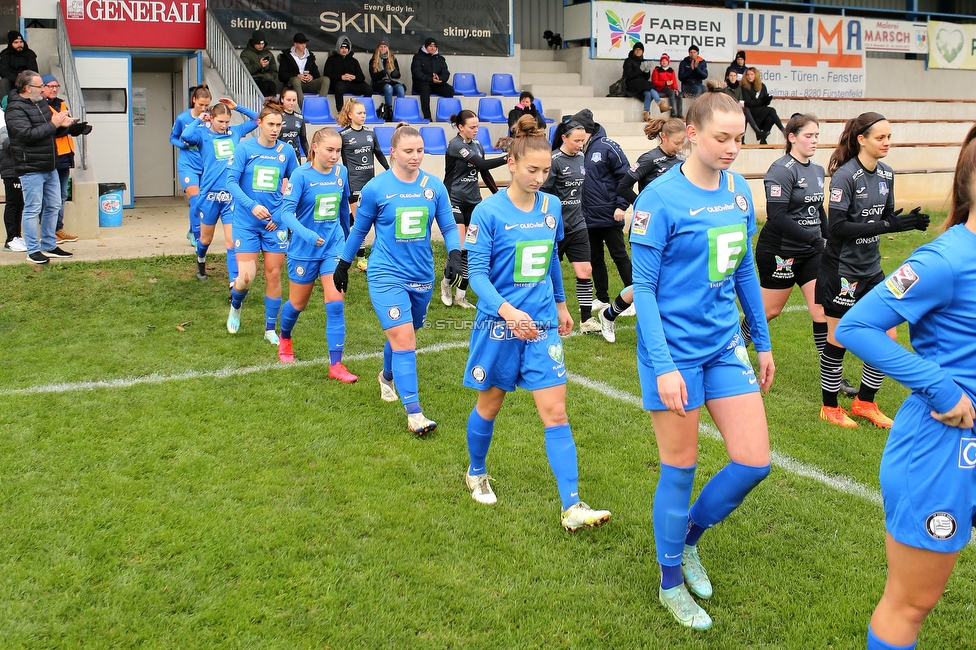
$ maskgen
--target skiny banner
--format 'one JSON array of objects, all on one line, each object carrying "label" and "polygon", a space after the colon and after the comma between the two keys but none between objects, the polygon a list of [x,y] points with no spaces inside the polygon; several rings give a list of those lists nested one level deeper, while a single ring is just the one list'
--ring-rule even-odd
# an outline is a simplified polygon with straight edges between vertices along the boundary
[{"label": "skiny banner", "polygon": [[737,48],[747,52],[747,66],[754,66],[759,70],[770,94],[776,96],[813,97],[863,97],[865,92],[865,55],[861,20],[842,17],[762,11],[737,11]]},{"label": "skiny banner", "polygon": [[303,32],[309,40],[308,48],[320,56],[334,50],[338,38],[343,35],[349,37],[356,51],[373,51],[385,37],[391,49],[401,56],[417,52],[427,37],[435,38],[441,54],[509,56],[511,27],[509,0],[330,0],[326,2],[303,2],[296,0],[210,0],[209,8],[236,47],[244,48],[255,29],[263,31],[270,49],[279,50],[291,47],[295,32]]}]

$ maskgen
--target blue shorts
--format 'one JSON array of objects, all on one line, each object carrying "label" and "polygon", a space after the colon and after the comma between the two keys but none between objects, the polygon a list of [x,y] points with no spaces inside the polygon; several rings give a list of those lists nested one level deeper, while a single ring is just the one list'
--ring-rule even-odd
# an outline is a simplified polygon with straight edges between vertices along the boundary
[{"label": "blue shorts", "polygon": [[959,551],[968,543],[976,517],[976,429],[965,430],[945,425],[930,417],[931,407],[914,394],[906,399],[896,414],[883,454],[880,472],[880,481],[886,518],[886,529],[896,541],[912,547],[947,553]]},{"label": "blue shorts", "polygon": [[368,284],[370,298],[383,330],[408,323],[412,323],[415,330],[423,327],[433,291],[433,283],[394,283],[374,280]]},{"label": "blue shorts", "polygon": [[319,277],[333,274],[342,250],[338,250],[335,254],[323,259],[310,260],[293,258],[289,257],[288,262],[288,277],[291,282],[304,285],[311,284]]},{"label": "blue shorts", "polygon": [[182,189],[185,191],[189,186],[199,186],[202,170],[198,169],[186,164],[182,164],[178,163],[177,168],[178,174]]},{"label": "blue shorts", "polygon": [[[678,369],[686,384],[688,395],[688,403],[684,408],[691,409],[700,407],[708,400],[716,399],[759,391],[758,381],[746,349],[742,344],[740,337],[737,333],[725,348],[698,366]],[[642,392],[644,409],[651,411],[659,411],[668,410],[660,399],[657,383],[657,376],[653,368],[643,363],[638,358],[638,371]]]},{"label": "blue shorts", "polygon": [[233,223],[234,205],[232,197],[228,191],[209,192],[199,195],[196,203],[202,223],[208,226],[214,226],[219,218],[225,224],[229,224]]},{"label": "blue shorts", "polygon": [[520,341],[507,327],[504,321],[485,316],[479,311],[474,324],[469,347],[469,355],[462,385],[481,391],[494,387],[510,392],[518,386],[530,391],[566,384],[566,371],[561,340],[556,330],[540,330],[538,338],[532,341]]},{"label": "blue shorts", "polygon": [[288,228],[280,227],[274,231],[268,231],[264,229],[256,230],[240,227],[235,224],[233,228],[234,247],[236,253],[257,253],[262,251],[270,253],[286,253],[288,249]]}]

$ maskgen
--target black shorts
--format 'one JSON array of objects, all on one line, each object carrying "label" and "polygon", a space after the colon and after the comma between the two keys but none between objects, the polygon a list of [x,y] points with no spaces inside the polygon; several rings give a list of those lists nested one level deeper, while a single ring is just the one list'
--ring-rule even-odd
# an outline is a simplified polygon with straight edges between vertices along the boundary
[{"label": "black shorts", "polygon": [[471,217],[476,204],[464,204],[460,205],[452,204],[452,211],[455,222],[458,225],[462,225],[466,227],[470,225]]},{"label": "black shorts", "polygon": [[571,263],[590,262],[590,251],[588,231],[584,228],[564,234],[564,238],[558,243],[558,252],[560,261],[567,257]]},{"label": "black shorts", "polygon": [[775,290],[790,289],[795,285],[801,287],[811,281],[816,280],[819,274],[821,261],[821,253],[817,252],[811,255],[785,257],[779,253],[758,243],[755,254],[761,288]]},{"label": "black shorts", "polygon": [[361,196],[361,191],[351,191],[348,202],[350,206],[357,204]]},{"label": "black shorts", "polygon": [[884,281],[885,277],[883,272],[873,276],[865,277],[843,277],[832,271],[822,271],[817,278],[816,295],[818,303],[823,306],[825,315],[832,318],[841,318],[858,301],[877,285]]}]

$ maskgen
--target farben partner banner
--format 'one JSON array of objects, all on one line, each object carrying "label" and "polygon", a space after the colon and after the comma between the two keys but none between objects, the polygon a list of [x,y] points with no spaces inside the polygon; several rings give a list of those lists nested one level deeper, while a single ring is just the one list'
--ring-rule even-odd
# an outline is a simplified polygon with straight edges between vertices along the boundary
[{"label": "farben partner banner", "polygon": [[210,0],[209,7],[236,47],[245,47],[253,31],[259,29],[263,31],[272,50],[291,48],[295,32],[303,32],[309,40],[309,47],[324,62],[322,55],[334,50],[337,39],[343,35],[350,37],[356,51],[372,51],[377,47],[381,38],[386,38],[391,49],[401,55],[417,52],[427,37],[434,37],[442,54],[509,56],[511,27],[508,0],[359,0],[330,0],[326,2],[303,2],[292,0]]}]

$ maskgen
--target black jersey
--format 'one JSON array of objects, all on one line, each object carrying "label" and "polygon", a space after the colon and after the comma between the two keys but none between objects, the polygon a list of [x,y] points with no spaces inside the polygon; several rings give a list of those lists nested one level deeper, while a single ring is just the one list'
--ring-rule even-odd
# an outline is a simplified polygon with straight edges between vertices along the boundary
[{"label": "black jersey", "polygon": [[659,146],[654,149],[643,154],[638,158],[636,163],[631,166],[626,176],[638,184],[638,192],[642,191],[649,183],[666,172],[673,166],[682,162],[676,155],[667,155]]},{"label": "black jersey", "polygon": [[484,158],[485,154],[483,147],[479,141],[465,142],[461,136],[457,135],[449,143],[446,151],[444,183],[450,196],[452,205],[472,205],[480,203],[482,199],[479,183],[479,170],[471,161],[477,157]]},{"label": "black jersey", "polygon": [[765,175],[764,181],[768,219],[759,236],[759,243],[784,257],[791,256],[810,256],[820,251],[820,244],[825,235],[825,224],[823,219],[824,185],[824,168],[812,159],[805,164],[788,154],[775,161]]},{"label": "black jersey", "polygon": [[296,158],[300,159],[302,155],[308,158],[307,141],[305,134],[305,125],[303,116],[300,112],[296,111],[292,113],[283,112],[282,117],[282,125],[278,140],[291,144],[294,149],[296,154]]},{"label": "black jersey", "polygon": [[[831,178],[829,198],[830,219],[842,218],[854,223],[862,224],[879,221],[892,213],[894,208],[893,175],[891,168],[879,161],[874,172],[867,171],[856,157],[839,167]],[[851,238],[842,238],[831,235],[828,239],[822,262],[823,268],[828,269],[844,277],[872,277],[882,272],[879,248],[880,235],[862,236]]]},{"label": "black jersey", "polygon": [[358,130],[348,127],[339,132],[342,139],[341,158],[348,172],[348,181],[351,192],[359,192],[365,184],[374,177],[374,156],[375,136],[371,129],[363,128]]},{"label": "black jersey", "polygon": [[581,201],[582,186],[585,176],[585,157],[581,152],[571,156],[560,149],[556,149],[552,154],[552,163],[549,176],[540,189],[555,195],[561,200],[564,226],[564,232],[568,234],[580,230],[586,230],[585,220],[582,214]]}]

